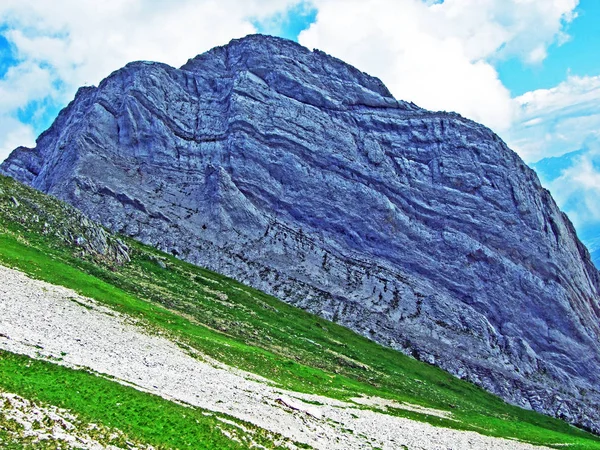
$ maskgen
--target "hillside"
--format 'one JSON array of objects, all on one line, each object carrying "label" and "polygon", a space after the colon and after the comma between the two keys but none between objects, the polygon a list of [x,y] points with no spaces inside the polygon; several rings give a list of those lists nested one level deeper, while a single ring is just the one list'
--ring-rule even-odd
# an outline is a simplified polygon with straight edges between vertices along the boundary
[{"label": "hillside", "polygon": [[[518,448],[515,441],[486,440],[483,436],[512,438],[543,445],[567,444],[574,449],[600,448],[600,440],[561,421],[511,406],[473,385],[460,380],[436,368],[379,345],[348,330],[225,277],[181,261],[128,238],[112,236],[66,204],[5,177],[0,177],[0,263],[24,273],[1,269],[0,305],[5,313],[0,318],[0,385],[2,397],[20,405],[21,410],[51,411],[77,424],[75,433],[82,439],[114,444],[151,445],[157,448],[182,448],[192,442],[195,448],[244,448],[254,443],[270,447],[358,448],[372,438],[371,446],[385,448],[446,448],[454,443],[462,448]],[[5,449],[33,442],[33,438],[14,440],[21,433],[4,399],[0,436]],[[210,379],[190,383],[204,395],[183,397],[181,381],[168,380],[179,373],[202,374]],[[84,244],[92,234],[122,251],[113,253],[103,245],[92,247]],[[226,401],[245,392],[236,404],[252,408],[245,415]],[[29,277],[71,289],[76,293],[28,279]],[[259,401],[249,392],[261,385]],[[469,430],[478,434],[465,436],[459,430]],[[159,396],[179,400],[175,403],[163,400]],[[116,383],[119,379],[130,382],[126,386]],[[186,364],[197,364],[189,373]],[[36,361],[7,351],[28,355]],[[102,323],[112,324],[110,333]]]},{"label": "hillside", "polygon": [[351,329],[376,342],[435,365],[476,384],[514,404],[558,417],[600,433],[600,362],[600,276],[573,227],[530,168],[488,128],[453,113],[428,111],[393,97],[381,81],[333,57],[282,39],[254,34],[190,59],[180,68],[145,61],[129,63],[94,87],[83,87],[32,149],[17,148],[0,167],[0,171],[69,203],[114,232],[125,234],[177,257],[228,276]]}]

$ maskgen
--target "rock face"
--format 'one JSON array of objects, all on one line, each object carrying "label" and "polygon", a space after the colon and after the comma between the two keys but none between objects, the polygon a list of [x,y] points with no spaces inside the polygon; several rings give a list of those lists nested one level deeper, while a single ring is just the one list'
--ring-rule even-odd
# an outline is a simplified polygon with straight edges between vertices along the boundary
[{"label": "rock face", "polygon": [[[99,260],[117,266],[130,262],[129,249],[124,242],[90,219],[77,209],[56,200],[48,201],[39,201],[42,194],[11,179],[0,175],[0,217],[5,220],[20,223],[29,232],[52,236],[55,241],[61,241],[68,246],[78,249],[78,255],[82,257],[89,257],[93,260]],[[0,220],[0,228],[7,224]]]},{"label": "rock face", "polygon": [[109,76],[98,87],[82,88],[49,129],[38,138],[36,149],[17,148],[1,166],[2,172],[71,203],[106,226],[274,294],[284,300],[352,328],[370,338],[441,367],[475,383],[513,403],[562,418],[600,433],[600,332],[599,275],[566,216],[562,214],[533,172],[489,129],[452,113],[430,112],[395,99],[379,80],[319,51],[312,52],[292,42],[264,36],[249,36],[191,59],[179,70],[160,63],[134,62]]}]

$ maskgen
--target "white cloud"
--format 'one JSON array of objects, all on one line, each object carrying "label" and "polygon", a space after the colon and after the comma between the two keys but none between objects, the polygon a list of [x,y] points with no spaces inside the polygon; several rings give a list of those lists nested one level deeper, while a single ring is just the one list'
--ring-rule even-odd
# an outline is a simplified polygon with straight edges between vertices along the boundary
[{"label": "white cloud", "polygon": [[35,141],[35,136],[32,128],[9,116],[0,115],[0,161],[3,161],[10,153],[14,149],[19,146],[33,146]]},{"label": "white cloud", "polygon": [[16,66],[9,68],[4,78],[0,80],[0,111],[10,111],[22,107],[31,101],[42,98],[46,96],[53,91],[52,83],[53,77],[51,72],[48,68],[44,68],[30,61],[26,61]]},{"label": "white cloud", "polygon": [[96,84],[112,71],[133,60],[148,59],[179,66],[189,58],[214,46],[224,44],[233,38],[256,32],[249,19],[258,16],[269,16],[292,5],[294,0],[243,1],[225,0],[218,1],[212,0],[164,2],[156,0],[122,0],[118,1],[64,0],[60,2],[48,2],[44,0],[4,0],[0,8],[0,19],[12,29],[5,36],[15,45],[20,59],[48,64],[56,70],[58,78],[73,86],[84,83]]},{"label": "white cloud", "polygon": [[559,177],[546,183],[556,201],[572,220],[582,238],[589,241],[593,241],[599,237],[598,228],[600,224],[600,179],[600,146],[597,142],[590,145],[586,152],[574,160],[572,164],[564,169]]},{"label": "white cloud", "polygon": [[52,84],[52,75],[48,69],[39,66],[30,61],[26,61],[14,67],[9,68],[3,79],[0,79],[0,162],[4,160],[15,147],[22,146],[33,146],[35,139],[34,131],[31,125],[23,123],[16,118],[18,110],[33,101],[45,98],[53,91]]},{"label": "white cloud", "polygon": [[561,43],[569,38],[562,29],[564,24],[574,20],[574,10],[579,0],[448,0],[432,7],[442,23],[438,22],[437,26],[441,33],[458,35],[465,44],[470,57],[476,59],[480,58],[516,56],[529,63],[538,63],[545,59],[548,46],[556,42]]},{"label": "white cloud", "polygon": [[516,122],[510,130],[504,134],[508,144],[512,147],[527,161],[531,162],[547,157],[557,156],[584,148],[590,143],[600,139],[600,76],[588,77],[569,76],[566,80],[554,88],[531,91],[517,98],[516,101],[519,107]]},{"label": "white cloud", "polygon": [[516,108],[507,89],[503,86],[493,65],[498,59],[517,56],[527,63],[538,63],[545,58],[547,47],[554,42],[562,42],[567,38],[563,30],[564,24],[574,18],[573,11],[579,0],[447,0],[442,3],[417,0],[375,0],[368,2],[357,0],[345,1],[342,8],[338,0],[314,0],[318,10],[317,21],[307,30],[301,33],[299,40],[304,45],[321,48],[369,73],[379,76],[397,98],[413,101],[423,107],[436,110],[453,110],[500,131],[507,129],[513,122]]}]

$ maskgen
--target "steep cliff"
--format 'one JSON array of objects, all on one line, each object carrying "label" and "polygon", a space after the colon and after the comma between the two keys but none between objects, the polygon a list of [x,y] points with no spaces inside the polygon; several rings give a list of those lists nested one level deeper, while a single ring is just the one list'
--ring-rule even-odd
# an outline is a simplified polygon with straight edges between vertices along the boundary
[{"label": "steep cliff", "polygon": [[179,70],[160,63],[133,62],[92,88],[82,88],[49,129],[38,138],[36,149],[18,148],[0,167],[1,172],[69,202],[105,225],[185,259],[239,279],[294,304],[345,325],[373,339],[466,378],[516,404],[557,416],[600,432],[600,332],[599,275],[569,221],[533,173],[491,130],[453,113],[430,112],[395,99],[381,82],[330,56],[278,38],[251,35],[193,58]]}]

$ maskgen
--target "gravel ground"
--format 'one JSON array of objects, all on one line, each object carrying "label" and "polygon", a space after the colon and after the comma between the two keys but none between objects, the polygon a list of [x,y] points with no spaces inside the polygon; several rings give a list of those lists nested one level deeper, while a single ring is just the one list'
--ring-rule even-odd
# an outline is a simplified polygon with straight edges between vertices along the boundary
[{"label": "gravel ground", "polygon": [[[12,422],[18,425],[7,433],[19,442],[26,442],[37,447],[50,448],[54,446],[58,448],[71,448],[95,450],[118,450],[125,448],[132,450],[153,450],[152,446],[139,446],[128,441],[123,433],[119,430],[107,428],[96,424],[84,424],[74,415],[67,410],[51,406],[44,406],[21,397],[17,395],[0,391],[0,408],[3,422]],[[120,445],[114,445],[105,441],[113,442]],[[0,449],[3,443],[0,439]]]},{"label": "gravel ground", "polygon": [[[434,427],[430,425],[359,408],[356,403],[346,403],[320,396],[306,395],[279,389],[252,375],[208,360],[202,361],[185,352],[181,347],[163,337],[147,333],[140,323],[79,295],[71,290],[31,279],[20,272],[0,266],[0,348],[36,358],[56,358],[55,363],[71,367],[87,367],[97,372],[113,376],[142,390],[214,411],[222,412],[316,448],[345,450],[370,448],[399,449],[404,445],[410,449],[453,450],[478,449],[537,449],[542,448],[510,440],[488,437],[474,433]],[[362,402],[385,408],[386,401],[370,398]],[[305,401],[322,403],[317,407]],[[439,410],[436,415],[449,414]]]}]

